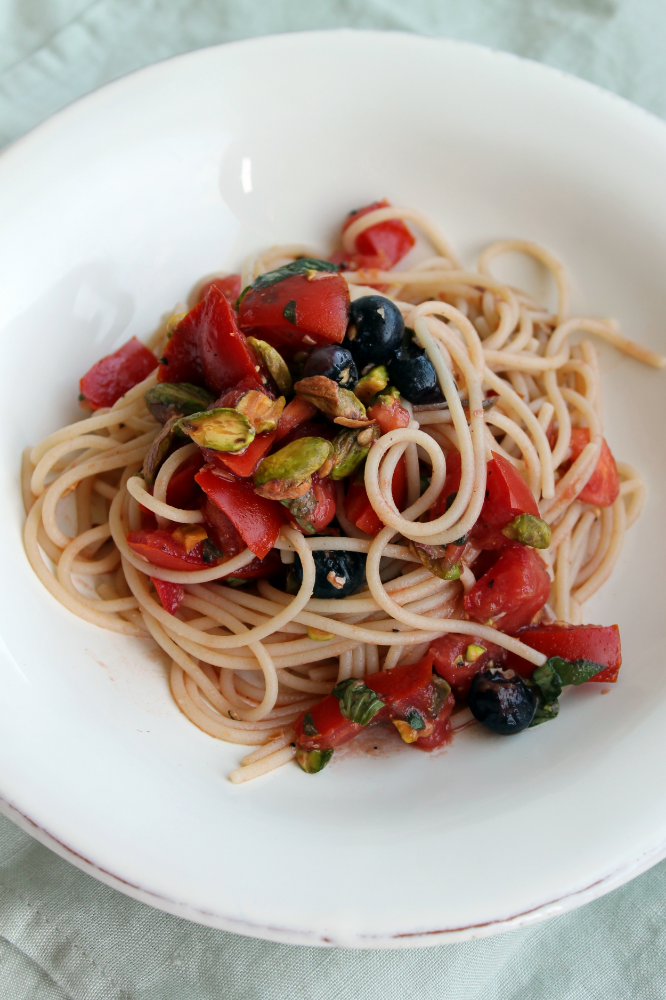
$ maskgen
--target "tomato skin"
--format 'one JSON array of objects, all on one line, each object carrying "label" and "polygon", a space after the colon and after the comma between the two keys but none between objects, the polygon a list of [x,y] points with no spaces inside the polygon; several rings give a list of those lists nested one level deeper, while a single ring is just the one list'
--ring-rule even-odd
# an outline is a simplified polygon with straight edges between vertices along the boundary
[{"label": "tomato skin", "polygon": [[206,387],[212,392],[219,395],[234,387],[243,379],[250,378],[261,385],[261,376],[253,353],[244,335],[238,328],[233,310],[225,297],[213,286],[203,299],[181,320],[166,346],[157,381],[186,382]]},{"label": "tomato skin", "polygon": [[209,468],[205,468],[196,476],[196,480],[207,495],[228,517],[246,544],[256,556],[262,559],[270,552],[274,545],[280,530],[286,519],[284,515],[285,509],[276,501],[262,497],[254,492],[252,480],[222,478]]},{"label": "tomato skin", "polygon": [[[583,489],[578,495],[578,500],[601,507],[609,506],[619,497],[620,483],[615,460],[605,439],[602,440],[600,455],[592,475]],[[589,428],[572,428],[571,435],[571,464],[575,461],[589,442]]]},{"label": "tomato skin", "polygon": [[376,421],[383,435],[391,431],[409,426],[410,414],[399,402],[395,397],[383,397],[382,401],[376,403],[370,407],[367,412],[368,419]]},{"label": "tomato skin", "polygon": [[[372,507],[362,477],[350,484],[344,503],[345,516],[361,530],[375,537],[384,526]],[[394,472],[392,482],[392,495],[398,509],[403,510],[406,501],[407,489],[406,463],[403,455],[399,461]]]},{"label": "tomato skin", "polygon": [[[376,224],[363,231],[355,240],[357,255],[373,258],[380,262],[368,265],[388,270],[404,257],[415,244],[415,239],[404,223],[399,218]],[[390,203],[385,198],[348,214],[343,224],[342,232],[361,217],[378,209],[390,207]],[[366,263],[357,266],[368,266]]]},{"label": "tomato skin", "polygon": [[300,397],[295,396],[285,407],[281,415],[276,434],[276,441],[280,441],[296,427],[303,422],[308,421],[318,412],[317,407]]},{"label": "tomato skin", "polygon": [[491,569],[479,579],[465,597],[464,604],[468,617],[475,621],[484,622],[491,618],[497,619],[497,625],[504,632],[512,632],[528,623],[547,601],[550,591],[550,579],[543,563],[533,549],[519,545],[506,548]]},{"label": "tomato skin", "polygon": [[211,288],[215,288],[229,303],[233,307],[241,292],[241,274],[230,274],[223,277],[214,278],[204,283],[199,290],[197,298],[197,303],[203,300]]},{"label": "tomato skin", "polygon": [[189,509],[198,505],[202,493],[195,480],[195,476],[204,464],[204,456],[198,451],[185,461],[170,478],[167,488],[166,499],[167,504],[182,509]]},{"label": "tomato skin", "polygon": [[162,529],[133,531],[128,534],[127,541],[131,549],[152,564],[168,569],[181,571],[187,571],[205,568],[206,564],[203,559],[202,552],[203,543],[199,543],[188,553],[182,545],[174,539],[171,532]]},{"label": "tomato skin", "polygon": [[312,525],[316,532],[322,531],[334,518],[336,511],[336,493],[335,484],[327,477],[322,479],[315,472],[312,477],[312,489],[318,504],[313,514]]},{"label": "tomato skin", "polygon": [[211,408],[234,408],[243,396],[252,391],[259,391],[273,400],[276,396],[262,383],[257,381],[258,377],[257,372],[252,376],[246,376],[227,390],[213,403]]},{"label": "tomato skin", "polygon": [[115,352],[99,360],[80,380],[80,392],[85,397],[85,401],[93,410],[104,407],[111,407],[119,398],[149,375],[157,365],[157,358],[136,337],[132,338]]},{"label": "tomato skin", "polygon": [[[527,645],[549,656],[559,656],[568,660],[587,659],[597,663],[607,664],[606,668],[591,678],[589,682],[599,682],[612,683],[616,682],[622,661],[620,636],[618,626],[572,625],[562,622],[554,622],[526,627],[518,630],[514,635]],[[531,677],[535,665],[510,652],[507,665],[523,676]]]},{"label": "tomato skin", "polygon": [[264,456],[270,451],[275,439],[276,431],[257,435],[250,445],[240,454],[231,454],[215,452],[215,459],[210,458],[211,450],[206,449],[205,454],[216,464],[220,464],[231,470],[237,477],[248,478],[254,474]]},{"label": "tomato skin", "polygon": [[420,737],[411,745],[417,749],[424,751],[430,751],[439,747],[449,742],[452,730],[451,729],[450,717],[455,705],[455,698],[452,692],[448,697],[434,724],[433,732],[427,736]]},{"label": "tomato skin", "polygon": [[519,514],[526,513],[539,517],[539,510],[533,494],[514,466],[502,456],[493,452],[493,459],[488,463],[487,470],[486,499],[481,511],[480,520],[487,526],[505,526]]},{"label": "tomato skin", "polygon": [[167,612],[173,615],[177,611],[185,596],[185,589],[183,584],[177,584],[161,580],[154,577],[150,577],[163,607]]},{"label": "tomato skin", "polygon": [[[474,675],[486,668],[491,659],[496,666],[505,658],[506,653],[501,647],[480,638],[456,633],[449,633],[434,641],[428,651],[434,657],[433,669],[448,682],[455,696],[466,701]],[[455,663],[456,658],[464,655],[467,648],[471,643],[484,647],[486,651],[473,662],[459,664]]]},{"label": "tomato skin", "polygon": [[[319,345],[342,342],[346,331],[349,308],[349,295],[347,283],[337,272],[316,271],[310,275],[296,274],[263,288],[251,288],[244,296],[239,306],[239,320],[241,329],[269,342],[288,358],[304,346],[313,346],[312,341]],[[292,323],[284,317],[285,307],[293,306],[296,323]],[[310,339],[303,343],[306,336]]]}]

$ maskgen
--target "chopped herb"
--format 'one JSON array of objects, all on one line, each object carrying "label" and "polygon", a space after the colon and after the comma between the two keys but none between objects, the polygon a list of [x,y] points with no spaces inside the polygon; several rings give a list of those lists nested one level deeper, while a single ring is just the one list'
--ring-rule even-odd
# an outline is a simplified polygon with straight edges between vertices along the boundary
[{"label": "chopped herb", "polygon": [[421,730],[425,729],[425,723],[421,715],[416,709],[413,709],[405,716],[405,720],[413,730]]},{"label": "chopped herb", "polygon": [[386,705],[371,688],[367,687],[363,681],[351,678],[337,684],[332,691],[333,695],[338,698],[341,714],[352,721],[365,727],[379,711]]},{"label": "chopped herb", "polygon": [[320,734],[316,727],[313,721],[311,713],[307,711],[303,719],[303,729],[304,733],[308,736],[315,736]]},{"label": "chopped herb", "polygon": [[203,541],[202,550],[202,557],[204,562],[210,564],[214,563],[219,559],[223,558],[223,552],[219,550],[209,538],[208,538]]},{"label": "chopped herb", "polygon": [[290,300],[285,306],[283,310],[283,317],[289,322],[294,325],[297,325],[296,308],[297,304],[295,300]]},{"label": "chopped herb", "polygon": [[79,393],[78,396],[78,400],[79,402],[83,402],[85,399],[86,398],[83,393]]}]

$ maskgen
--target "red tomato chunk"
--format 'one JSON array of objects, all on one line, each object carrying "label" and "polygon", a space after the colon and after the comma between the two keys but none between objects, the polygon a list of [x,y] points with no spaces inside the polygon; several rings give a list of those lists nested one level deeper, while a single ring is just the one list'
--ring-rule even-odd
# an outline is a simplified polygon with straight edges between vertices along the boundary
[{"label": "red tomato chunk", "polygon": [[519,545],[514,545],[504,550],[497,562],[477,582],[465,597],[464,604],[468,617],[475,621],[484,623],[492,619],[503,632],[512,632],[529,622],[547,601],[550,591],[550,579],[543,563],[533,549]]},{"label": "red tomato chunk", "polygon": [[167,569],[188,571],[205,568],[206,564],[203,559],[202,553],[203,543],[198,543],[189,553],[173,536],[171,532],[161,529],[154,530],[142,530],[130,532],[127,538],[130,548],[149,562]]},{"label": "red tomato chunk", "polygon": [[[429,653],[434,657],[434,670],[449,683],[456,698],[467,699],[472,680],[476,673],[488,668],[490,664],[500,665],[506,655],[506,651],[496,644],[472,636],[455,633],[449,633],[436,640],[430,645]],[[485,650],[475,660],[465,661],[465,655],[470,646],[477,646]]]},{"label": "red tomato chunk", "polygon": [[[609,506],[617,499],[620,489],[620,483],[615,460],[605,440],[602,441],[599,459],[590,479],[578,495],[578,499],[583,502],[603,507]],[[573,428],[571,434],[571,464],[575,461],[589,442],[589,430],[585,428]]]},{"label": "red tomato chunk", "polygon": [[290,357],[300,349],[318,344],[340,343],[344,338],[348,321],[349,297],[347,282],[337,272],[313,271],[307,274],[294,274],[265,287],[250,288],[239,304],[239,322],[243,330],[272,344],[286,357]]},{"label": "red tomato chunk", "polygon": [[[404,223],[399,218],[375,224],[362,232],[355,240],[356,252],[351,254],[342,252],[333,256],[334,262],[343,263],[348,269],[371,268],[385,270],[390,269],[404,257],[414,245],[415,239]],[[353,222],[375,210],[390,207],[390,203],[384,199],[350,213],[345,220],[342,229],[343,233]]]},{"label": "red tomato chunk", "polygon": [[197,302],[201,302],[206,296],[210,289],[214,288],[224,296],[232,307],[233,307],[241,292],[241,274],[230,274],[223,277],[219,277],[211,279],[202,285],[197,296]]},{"label": "red tomato chunk", "polygon": [[154,354],[134,337],[114,353],[103,358],[94,365],[80,380],[80,391],[86,402],[93,409],[113,406],[121,396],[146,378],[155,369],[157,362]]},{"label": "red tomato chunk", "polygon": [[[382,522],[372,507],[362,477],[350,484],[344,504],[345,516],[361,530],[375,537],[384,526]],[[392,482],[392,495],[398,509],[403,510],[406,502],[407,487],[406,465],[404,455],[399,461],[394,472]]]},{"label": "red tomato chunk", "polygon": [[255,357],[244,335],[238,328],[233,310],[223,295],[214,286],[208,292],[204,300],[199,303],[182,319],[168,342],[161,362],[158,378],[159,382],[186,382],[205,387],[219,396],[247,377],[262,385],[262,377]]},{"label": "red tomato chunk", "polygon": [[[578,659],[586,659],[596,663],[605,664],[606,668],[591,678],[591,682],[615,683],[622,662],[620,636],[618,626],[576,625],[560,622],[554,622],[527,627],[519,630],[515,635],[525,644],[549,657],[558,656],[571,661]],[[508,657],[507,665],[523,676],[531,676],[535,666],[512,652]]]},{"label": "red tomato chunk", "polygon": [[150,577],[164,609],[169,613],[173,615],[177,611],[185,596],[185,590],[184,585],[161,580],[154,577]]},{"label": "red tomato chunk", "polygon": [[196,476],[196,480],[207,495],[228,517],[246,544],[257,557],[264,558],[270,551],[274,545],[280,530],[286,519],[286,511],[278,502],[257,495],[250,480],[229,479],[223,478],[209,468],[203,470]]}]

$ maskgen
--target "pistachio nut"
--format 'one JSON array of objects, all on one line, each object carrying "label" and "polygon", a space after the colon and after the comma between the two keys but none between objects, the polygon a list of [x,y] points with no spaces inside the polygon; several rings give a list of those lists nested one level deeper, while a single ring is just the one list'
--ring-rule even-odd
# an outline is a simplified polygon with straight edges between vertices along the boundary
[{"label": "pistachio nut", "polygon": [[464,655],[464,659],[466,663],[474,662],[486,652],[486,647],[473,643],[467,646]]},{"label": "pistachio nut", "polygon": [[172,536],[176,541],[184,547],[187,553],[190,553],[199,543],[208,540],[208,535],[206,529],[201,525],[182,524],[173,531]]},{"label": "pistachio nut", "polygon": [[177,426],[181,418],[178,414],[170,417],[155,437],[144,459],[142,473],[143,479],[149,488],[153,486],[159,468],[165,459],[168,453],[176,434]]},{"label": "pistachio nut", "polygon": [[534,515],[524,513],[514,518],[511,522],[502,529],[502,533],[511,540],[518,541],[525,545],[539,549],[546,549],[550,545],[551,529],[547,522]]},{"label": "pistachio nut", "polygon": [[318,749],[309,750],[305,749],[297,749],[296,759],[301,769],[310,774],[318,773],[327,765],[334,753],[333,749],[320,750]]},{"label": "pistachio nut", "polygon": [[280,502],[288,509],[299,525],[307,534],[315,534],[315,529],[312,523],[312,516],[318,505],[318,502],[314,494],[313,490],[310,488],[298,497],[281,499]]},{"label": "pistachio nut", "polygon": [[151,413],[162,425],[170,418],[174,416],[185,416],[203,411],[214,402],[214,396],[205,389],[186,383],[169,383],[165,382],[156,384],[145,392],[144,397],[146,405]]},{"label": "pistachio nut", "polygon": [[257,357],[266,367],[273,379],[280,393],[288,396],[292,390],[292,378],[286,363],[277,350],[271,345],[264,341],[248,336],[248,343]]},{"label": "pistachio nut", "polygon": [[389,382],[389,377],[387,369],[384,365],[380,365],[373,368],[359,380],[353,390],[355,395],[367,406],[375,395],[385,389]]},{"label": "pistachio nut", "polygon": [[217,408],[212,410],[198,413],[181,419],[179,427],[199,446],[222,452],[234,453],[244,450],[254,439],[256,432],[244,414],[233,408]]},{"label": "pistachio nut", "polygon": [[458,556],[460,550],[454,544],[453,548],[458,550],[452,560],[450,552],[448,557],[446,551],[449,546],[428,545],[423,543],[410,541],[409,550],[418,560],[436,576],[447,581],[458,580],[461,574],[461,567]]},{"label": "pistachio nut", "polygon": [[256,434],[273,431],[277,428],[286,401],[284,396],[280,396],[276,401],[272,399],[264,393],[257,390],[249,390],[236,404],[236,410],[245,415],[252,426]]},{"label": "pistachio nut", "polygon": [[340,417],[355,420],[367,420],[364,404],[350,391],[343,388],[331,379],[321,376],[314,376],[302,379],[294,385],[294,389],[298,395],[306,399],[327,415],[333,418]]},{"label": "pistachio nut", "polygon": [[302,496],[311,490],[311,482],[310,478],[303,480],[296,478],[289,479],[275,479],[254,487],[254,492],[268,499],[274,499],[280,501],[288,501],[296,499]]},{"label": "pistachio nut", "polygon": [[260,486],[272,480],[283,479],[302,481],[307,479],[324,464],[333,452],[331,443],[323,438],[317,437],[304,437],[294,440],[273,454],[263,459],[254,475],[255,486]]},{"label": "pistachio nut", "polygon": [[322,641],[328,641],[335,638],[335,634],[317,628],[312,626],[307,626],[307,632],[308,636],[311,640]]},{"label": "pistachio nut", "polygon": [[346,429],[339,432],[333,440],[332,445],[334,450],[333,457],[333,467],[330,473],[330,478],[334,480],[340,480],[352,474],[366,457],[373,441],[379,439],[380,431],[377,425],[372,424],[361,430],[353,429]]}]

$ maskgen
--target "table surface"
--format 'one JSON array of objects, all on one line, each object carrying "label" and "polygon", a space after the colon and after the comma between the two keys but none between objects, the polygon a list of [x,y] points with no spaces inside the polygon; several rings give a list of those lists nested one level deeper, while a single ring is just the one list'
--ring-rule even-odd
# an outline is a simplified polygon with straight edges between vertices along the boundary
[{"label": "table surface", "polygon": [[[421,1000],[513,1000],[663,998],[666,993],[666,861],[589,906],[542,924],[487,939],[423,950],[365,952],[288,946],[248,939],[191,924],[140,904],[93,880],[56,856],[0,816],[0,993],[15,1000],[149,1000],[206,1000],[223,997],[227,1000],[395,1000],[416,996]],[[346,27],[410,31],[482,43],[536,59],[589,79],[666,118],[666,5],[660,0],[330,0],[168,0],[0,0],[0,146],[7,144],[63,106],[103,84],[151,62],[211,44],[286,31]]]}]

